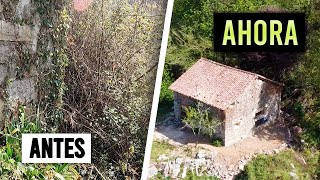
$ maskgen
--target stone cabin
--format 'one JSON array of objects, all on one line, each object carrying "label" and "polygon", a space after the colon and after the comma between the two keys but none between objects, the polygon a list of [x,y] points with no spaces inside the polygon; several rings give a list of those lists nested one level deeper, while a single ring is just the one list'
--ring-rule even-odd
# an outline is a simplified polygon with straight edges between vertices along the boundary
[{"label": "stone cabin", "polygon": [[231,67],[209,60],[202,58],[176,80],[169,88],[174,92],[174,111],[176,119],[181,120],[181,113],[183,108],[194,104],[199,101],[208,106],[210,110],[221,122],[220,128],[218,127],[216,135],[223,140],[225,146],[231,145],[252,134],[256,128],[270,124],[276,120],[279,114],[281,97],[282,84],[266,78],[260,75]]}]

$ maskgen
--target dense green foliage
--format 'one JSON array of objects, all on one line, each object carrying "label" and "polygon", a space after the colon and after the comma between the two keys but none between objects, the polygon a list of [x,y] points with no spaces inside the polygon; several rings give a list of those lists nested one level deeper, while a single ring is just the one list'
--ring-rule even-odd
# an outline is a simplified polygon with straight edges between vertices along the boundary
[{"label": "dense green foliage", "polygon": [[[163,78],[161,87],[161,91],[160,102],[169,102],[173,100],[173,94],[169,88],[169,87],[173,81],[173,76],[171,72],[167,70],[165,70],[163,73],[163,77],[161,78]],[[169,69],[168,68],[166,65],[165,68],[165,69]]]},{"label": "dense green foliage", "polygon": [[[64,114],[61,108],[63,104],[63,97],[64,93],[67,88],[64,81],[65,75],[65,69],[68,65],[69,61],[67,54],[67,36],[70,22],[69,11],[67,11],[66,7],[69,1],[59,2],[53,1],[35,0],[36,7],[36,11],[41,19],[41,27],[38,35],[39,37],[37,44],[37,51],[35,59],[38,75],[37,79],[39,87],[39,101],[41,104],[41,109],[47,117],[43,119],[46,125],[41,128],[48,132],[57,132],[59,127],[63,122]],[[51,69],[46,66],[51,63]]]},{"label": "dense green foliage", "polygon": [[[319,52],[320,38],[320,2],[309,0],[221,0],[217,1],[211,0],[200,1],[182,0],[175,0],[172,22],[166,59],[164,82],[161,89],[164,89],[177,78],[200,57],[204,57],[231,66],[257,73],[285,84],[282,97],[282,111],[295,118],[288,118],[285,122],[289,128],[296,126],[302,127],[303,131],[297,138],[297,142],[301,147],[309,149],[317,149],[313,152],[318,154],[320,146],[320,72],[320,50]],[[284,12],[283,11],[306,12],[306,30],[307,34],[306,41],[306,53],[222,53],[214,52],[214,45],[212,40],[214,35],[213,18],[213,12]],[[245,170],[245,174],[255,174],[254,177],[265,177],[264,174],[273,173],[268,171],[271,162],[269,157],[266,156],[255,159]],[[164,97],[170,97],[168,90],[162,90],[160,102],[160,109],[167,104],[163,101]],[[276,176],[281,179],[288,177],[287,174],[280,173]],[[318,163],[312,163],[311,167],[320,169]],[[284,166],[278,165],[279,170],[285,171]],[[278,157],[282,158],[284,165],[286,161],[282,154]],[[308,171],[311,177],[314,171]],[[256,165],[264,168],[255,169]],[[171,74],[172,79],[165,74]],[[277,155],[273,157],[278,162]],[[304,173],[301,177],[307,177]]]},{"label": "dense green foliage", "polygon": [[25,107],[21,106],[18,113],[17,117],[12,117],[11,122],[7,122],[3,131],[1,132],[0,137],[1,144],[0,151],[0,171],[1,179],[78,179],[81,177],[75,169],[74,165],[60,164],[21,164],[21,137],[22,133],[39,133],[42,131],[40,125],[40,119],[39,108],[38,113],[33,116],[27,116],[25,112]]}]

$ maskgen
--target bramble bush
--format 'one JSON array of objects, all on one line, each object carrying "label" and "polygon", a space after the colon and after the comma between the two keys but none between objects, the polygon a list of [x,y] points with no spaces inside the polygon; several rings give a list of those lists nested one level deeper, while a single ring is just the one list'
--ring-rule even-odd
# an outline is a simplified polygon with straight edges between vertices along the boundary
[{"label": "bramble bush", "polygon": [[83,12],[77,12],[71,11],[70,16],[72,20],[68,37],[68,55],[70,63],[66,70],[65,83],[68,88],[63,96],[65,119],[66,124],[62,130],[67,132],[92,132],[92,145],[93,149],[92,159],[100,175],[113,179],[138,178],[141,172],[148,126],[151,108],[154,83],[160,45],[163,23],[163,11],[161,5],[143,1],[109,1],[97,0],[92,3],[90,7]]}]

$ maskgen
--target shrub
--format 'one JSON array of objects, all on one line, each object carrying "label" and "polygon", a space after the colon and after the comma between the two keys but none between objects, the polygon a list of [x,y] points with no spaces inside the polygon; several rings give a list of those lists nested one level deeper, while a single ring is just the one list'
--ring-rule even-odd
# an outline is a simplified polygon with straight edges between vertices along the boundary
[{"label": "shrub", "polygon": [[184,108],[185,114],[186,114],[183,120],[186,124],[190,125],[193,130],[194,134],[196,129],[197,129],[198,133],[207,134],[205,135],[213,136],[216,131],[217,128],[220,124],[220,122],[215,116],[203,103],[199,102],[198,102],[195,107],[192,106]]},{"label": "shrub", "polygon": [[216,147],[222,147],[223,145],[223,140],[221,138],[215,137],[214,137],[212,141],[212,145]]},{"label": "shrub", "polygon": [[169,91],[169,87],[173,82],[174,81],[173,76],[169,69],[169,65],[165,65],[163,73],[161,88],[160,97],[160,103],[167,103],[172,102],[174,98],[173,93],[170,89]]},{"label": "shrub", "polygon": [[197,176],[195,172],[194,171],[190,171],[190,169],[187,173],[186,177],[182,179],[185,180],[219,180],[219,178],[215,176],[201,175],[203,176]]}]

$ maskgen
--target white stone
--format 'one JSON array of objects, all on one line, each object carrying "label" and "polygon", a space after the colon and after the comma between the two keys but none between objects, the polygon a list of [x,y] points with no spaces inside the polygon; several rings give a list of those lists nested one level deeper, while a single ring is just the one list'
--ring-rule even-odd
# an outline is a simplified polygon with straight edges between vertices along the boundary
[{"label": "white stone", "polygon": [[244,165],[242,164],[239,165],[239,170],[243,171],[244,169]]},{"label": "white stone", "polygon": [[174,178],[177,178],[180,172],[180,164],[176,163],[174,163],[172,167],[172,176],[170,177]]},{"label": "white stone", "polygon": [[16,27],[18,30],[18,36],[15,40],[14,38],[14,41],[27,41],[31,42],[32,40],[32,34],[31,27],[29,26],[23,25],[25,26],[16,26]]},{"label": "white stone", "polygon": [[182,158],[176,158],[176,162],[175,160],[176,164],[182,164],[183,160]]},{"label": "white stone", "polygon": [[14,49],[13,45],[7,42],[2,42],[0,45],[0,63],[3,64],[7,64],[9,62],[10,58],[11,57],[12,57],[14,53]]},{"label": "white stone", "polygon": [[293,178],[291,179],[298,180],[299,178],[295,172],[289,172],[289,175]]},{"label": "white stone", "polygon": [[199,152],[196,154],[196,158],[200,159],[205,158],[205,154],[203,152]]},{"label": "white stone", "polygon": [[275,149],[272,151],[276,154],[279,153],[280,150],[279,149]]},{"label": "white stone", "polygon": [[211,152],[204,157],[207,159],[211,159],[213,161],[216,156],[217,156],[217,152],[215,151],[213,151]]},{"label": "white stone", "polygon": [[[33,52],[36,52],[37,48],[38,36],[38,34],[40,30],[40,24],[35,24],[35,25],[32,29],[31,34],[32,32],[31,36],[32,34],[32,44],[31,42]],[[51,42],[50,40],[49,44]],[[38,15],[37,16],[38,18]]]},{"label": "white stone", "polygon": [[153,165],[154,166],[150,166],[148,170],[148,177],[151,178],[154,176],[158,174],[158,169]]},{"label": "white stone", "polygon": [[26,11],[30,11],[30,9],[26,7],[30,6],[31,2],[30,0],[19,0],[19,2],[16,9],[16,13],[19,18],[22,18],[23,14],[30,14],[30,12],[23,12]]},{"label": "white stone", "polygon": [[181,177],[182,179],[186,177],[187,173],[187,168],[188,167],[184,166]]},{"label": "white stone", "polygon": [[158,161],[167,161],[169,158],[168,157],[164,155],[160,155],[158,158]]},{"label": "white stone", "polygon": [[165,168],[164,166],[163,173],[164,177],[168,177],[169,175],[169,169],[170,171],[169,163],[165,163]]}]

